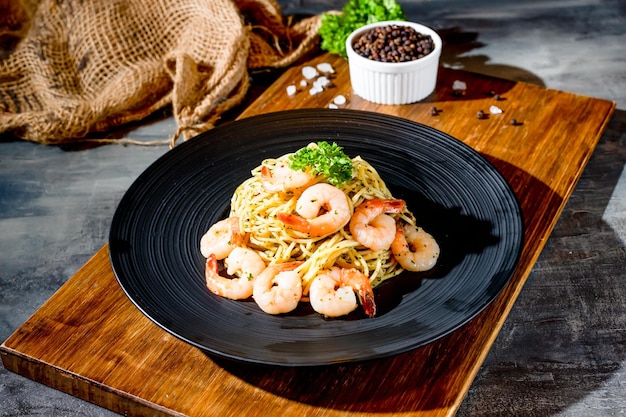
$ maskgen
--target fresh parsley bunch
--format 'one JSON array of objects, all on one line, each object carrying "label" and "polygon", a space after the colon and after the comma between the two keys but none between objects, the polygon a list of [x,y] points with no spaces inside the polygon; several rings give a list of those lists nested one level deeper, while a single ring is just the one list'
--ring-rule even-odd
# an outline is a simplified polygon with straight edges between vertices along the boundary
[{"label": "fresh parsley bunch", "polygon": [[300,170],[304,171],[310,168],[313,174],[325,176],[329,183],[338,187],[352,179],[352,160],[345,154],[340,146],[335,143],[330,144],[325,141],[321,141],[312,146],[308,146],[300,149],[290,156],[290,168],[294,170]]},{"label": "fresh parsley bunch", "polygon": [[394,0],[348,0],[341,13],[324,13],[321,18],[321,25],[318,32],[321,37],[321,48],[326,51],[345,57],[347,57],[345,42],[350,33],[362,26],[376,22],[390,20],[406,20],[406,16],[400,5]]}]

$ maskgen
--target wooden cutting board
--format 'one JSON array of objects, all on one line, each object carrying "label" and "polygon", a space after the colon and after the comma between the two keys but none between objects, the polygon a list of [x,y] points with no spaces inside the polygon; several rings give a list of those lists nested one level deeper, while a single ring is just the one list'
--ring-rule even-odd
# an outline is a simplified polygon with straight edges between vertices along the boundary
[{"label": "wooden cutting board", "polygon": [[[240,117],[296,108],[326,108],[340,94],[348,100],[341,108],[368,110],[407,118],[433,127],[462,140],[490,160],[511,185],[521,205],[526,233],[520,263],[510,283],[492,304],[461,329],[428,346],[389,358],[354,364],[309,368],[268,367],[234,362],[210,356],[170,335],[145,317],[121,291],[110,265],[106,245],[0,346],[3,365],[11,371],[125,415],[242,416],[246,415],[349,416],[369,415],[416,416],[452,416],[456,412],[526,280],[614,110],[612,102],[441,67],[436,92],[423,102],[398,107],[372,104],[352,94],[346,61],[335,56],[321,55],[289,69],[244,110]],[[302,66],[328,62],[335,68],[331,86],[312,96],[306,87],[289,96],[286,91],[288,85],[300,86]],[[453,91],[453,82],[464,81],[467,87],[463,93]],[[490,106],[498,106],[504,113],[490,114]],[[482,118],[476,117],[480,110],[486,115]]]}]

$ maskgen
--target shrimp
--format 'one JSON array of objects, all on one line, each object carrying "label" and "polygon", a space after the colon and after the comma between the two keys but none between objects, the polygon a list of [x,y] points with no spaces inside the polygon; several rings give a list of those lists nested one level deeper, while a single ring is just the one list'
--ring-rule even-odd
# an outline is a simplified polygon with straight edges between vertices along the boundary
[{"label": "shrimp", "polygon": [[372,250],[377,251],[389,248],[395,237],[396,233],[396,223],[394,219],[385,213],[402,213],[406,207],[404,200],[386,199],[373,199],[364,201],[355,210],[350,222],[350,231],[355,240]]},{"label": "shrimp", "polygon": [[425,232],[422,228],[415,226],[406,224],[398,227],[394,240],[391,245],[391,250],[394,257],[403,268],[410,271],[426,271],[431,269],[436,265],[440,252],[439,246],[431,234]]},{"label": "shrimp", "polygon": [[264,189],[269,192],[286,192],[284,193],[294,192],[304,188],[316,181],[316,177],[307,171],[299,171],[291,169],[286,163],[279,163],[274,168],[272,172],[267,165],[263,165],[261,169],[261,180]]},{"label": "shrimp", "polygon": [[234,248],[243,244],[243,238],[239,228],[239,217],[230,217],[214,224],[202,237],[200,243],[200,249],[203,256],[207,259],[212,253],[218,260],[225,259],[231,253]]},{"label": "shrimp", "polygon": [[309,293],[309,297],[311,305],[316,312],[328,317],[338,317],[348,314],[357,308],[357,295],[365,313],[372,318],[376,313],[376,308],[373,291],[369,277],[354,268],[342,268],[334,267],[331,269],[321,273],[313,279],[310,286]]},{"label": "shrimp", "polygon": [[237,275],[237,277],[228,278],[219,275],[218,263],[215,254],[209,254],[206,265],[205,279],[207,288],[216,295],[222,296],[234,300],[245,299],[249,297],[253,294],[253,284],[255,279],[266,267],[264,262],[258,254],[249,248],[241,247],[235,247],[224,261],[227,268],[227,274],[232,275]]},{"label": "shrimp", "polygon": [[223,262],[227,268],[227,274],[232,276],[236,274],[243,278],[247,278],[250,282],[261,273],[266,267],[265,263],[259,254],[253,250],[246,247],[236,247]]},{"label": "shrimp", "polygon": [[296,308],[302,296],[302,282],[300,273],[294,270],[303,262],[295,261],[281,264],[271,265],[264,269],[254,282],[253,289],[253,297],[259,307],[265,312],[269,314],[278,314],[290,312]]},{"label": "shrimp", "polygon": [[317,183],[307,188],[297,200],[296,209],[297,214],[279,213],[277,218],[288,226],[300,232],[307,233],[311,236],[316,237],[324,236],[337,231],[344,227],[350,219],[351,215],[351,210],[348,202],[347,197],[343,191],[336,187],[326,183]]}]

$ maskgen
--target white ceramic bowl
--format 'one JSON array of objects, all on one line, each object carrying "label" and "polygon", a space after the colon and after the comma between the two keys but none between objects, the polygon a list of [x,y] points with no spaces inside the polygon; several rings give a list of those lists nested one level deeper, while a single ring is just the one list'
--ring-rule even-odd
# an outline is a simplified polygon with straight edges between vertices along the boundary
[{"label": "white ceramic bowl", "polygon": [[[436,83],[440,56],[442,49],[442,41],[439,35],[433,30],[420,24],[406,21],[382,21],[363,26],[350,34],[346,41],[346,48],[348,59],[351,83],[354,93],[369,101],[380,104],[406,104],[419,101],[427,97],[434,91]],[[389,25],[410,26],[418,32],[431,37],[434,43],[434,48],[432,52],[424,57],[412,61],[392,63],[375,61],[364,57],[355,52],[352,47],[353,41],[365,32],[375,27]]]}]

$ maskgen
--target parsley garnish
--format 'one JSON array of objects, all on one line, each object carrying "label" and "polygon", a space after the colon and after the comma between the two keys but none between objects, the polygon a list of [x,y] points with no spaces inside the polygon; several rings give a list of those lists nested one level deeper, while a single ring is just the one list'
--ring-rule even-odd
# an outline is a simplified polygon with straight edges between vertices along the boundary
[{"label": "parsley garnish", "polygon": [[290,156],[290,168],[303,171],[310,169],[314,175],[323,175],[330,184],[340,187],[346,182],[352,179],[352,160],[345,154],[340,146],[335,143],[330,144],[324,140],[300,149]]},{"label": "parsley garnish", "polygon": [[331,53],[346,57],[346,40],[350,33],[355,30],[364,25],[381,21],[394,20],[406,20],[406,16],[400,5],[394,0],[348,0],[340,14],[334,13],[324,13],[321,18],[321,25],[318,32],[321,37],[321,48]]}]

